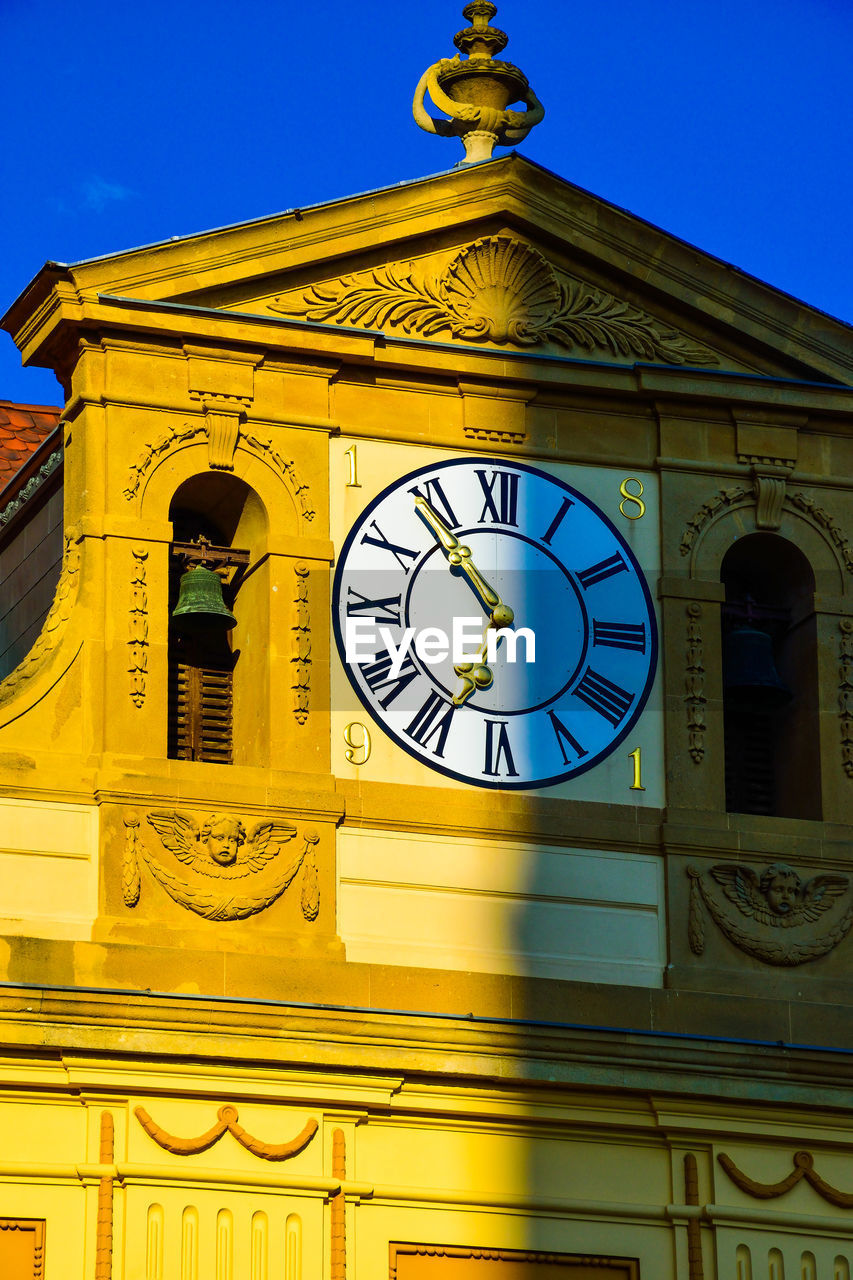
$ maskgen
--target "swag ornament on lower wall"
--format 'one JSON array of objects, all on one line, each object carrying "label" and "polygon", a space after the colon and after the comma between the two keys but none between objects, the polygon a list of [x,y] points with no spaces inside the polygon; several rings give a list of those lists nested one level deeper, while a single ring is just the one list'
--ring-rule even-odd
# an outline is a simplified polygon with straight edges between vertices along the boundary
[{"label": "swag ornament on lower wall", "polygon": [[726,937],[742,951],[768,964],[791,967],[814,960],[828,953],[847,935],[853,923],[853,905],[848,877],[830,874],[818,875],[805,882],[789,864],[776,861],[759,872],[745,866],[726,863],[714,865],[705,876],[693,865],[686,867],[691,883],[688,923],[689,944],[695,955],[703,955],[705,947],[703,905]]},{"label": "swag ornament on lower wall", "polygon": [[303,891],[303,913],[308,920],[315,919],[319,908],[314,847],[320,840],[314,828],[304,827],[300,842],[298,828],[288,823],[269,821],[259,823],[249,835],[240,818],[230,814],[214,813],[199,823],[191,816],[176,811],[148,813],[147,820],[157,833],[163,848],[176,859],[171,865],[152,853],[141,838],[135,813],[125,817],[126,839],[123,879],[124,900],[127,906],[135,906],[140,897],[139,860],[144,864],[156,880],[175,902],[196,914],[213,921],[241,920],[267,909],[284,893],[305,863],[307,893]]}]

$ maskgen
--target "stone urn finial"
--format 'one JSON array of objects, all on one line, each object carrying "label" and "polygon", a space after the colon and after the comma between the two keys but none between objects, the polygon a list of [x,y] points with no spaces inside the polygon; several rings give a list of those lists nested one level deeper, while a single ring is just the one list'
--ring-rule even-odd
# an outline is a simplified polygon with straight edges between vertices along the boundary
[{"label": "stone urn finial", "polygon": [[[426,131],[444,136],[460,136],[465,148],[465,165],[491,158],[495,145],[511,146],[522,141],[533,127],[544,118],[544,109],[521,71],[510,63],[494,57],[506,47],[508,38],[502,30],[489,25],[498,8],[489,0],[474,0],[463,8],[463,15],[471,25],[455,34],[454,44],[466,58],[442,59],[428,68],[418,84],[413,101],[413,112],[416,123]],[[423,103],[427,91],[435,105],[449,116],[449,120],[431,117]],[[509,110],[509,104],[522,101],[526,109],[522,111]]]}]

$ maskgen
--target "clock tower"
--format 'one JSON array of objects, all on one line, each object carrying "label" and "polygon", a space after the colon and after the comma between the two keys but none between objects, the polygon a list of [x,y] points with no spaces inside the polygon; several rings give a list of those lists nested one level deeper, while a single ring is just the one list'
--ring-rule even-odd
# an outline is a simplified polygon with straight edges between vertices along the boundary
[{"label": "clock tower", "polygon": [[27,362],[56,369],[66,395],[58,417],[8,408],[13,473],[0,472],[0,552],[5,630],[0,685],[0,1123],[0,1275],[48,1280],[308,1280],[587,1280],[604,1272],[629,1279],[849,1280],[853,1249],[853,1112],[849,1092],[853,980],[853,333],[839,323],[511,152],[545,115],[524,73],[505,60],[494,4],[475,0],[455,41],[459,55],[432,63],[415,91],[414,116],[460,163],[431,177],[39,273],[3,318]]}]

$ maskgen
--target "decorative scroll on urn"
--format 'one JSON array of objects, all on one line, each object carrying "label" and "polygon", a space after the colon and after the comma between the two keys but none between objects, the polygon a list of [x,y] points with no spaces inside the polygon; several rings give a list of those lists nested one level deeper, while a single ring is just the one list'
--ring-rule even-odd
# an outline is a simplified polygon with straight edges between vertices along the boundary
[{"label": "decorative scroll on urn", "polygon": [[[466,154],[465,164],[490,159],[495,145],[513,146],[524,140],[532,128],[544,118],[544,108],[530,87],[525,75],[513,64],[493,57],[509,43],[505,31],[489,25],[498,8],[488,0],[475,0],[463,8],[463,16],[473,24],[455,34],[454,43],[464,58],[443,59],[430,66],[419,81],[413,101],[413,113],[416,123],[427,132],[443,136],[457,136],[462,140]],[[427,91],[438,109],[446,113],[449,119],[432,117],[425,109],[424,101]],[[525,111],[509,110],[511,103],[524,101]]]},{"label": "decorative scroll on urn", "polygon": [[768,964],[790,967],[814,960],[828,953],[847,935],[853,922],[849,877],[831,874],[818,875],[805,882],[789,864],[776,861],[759,872],[743,865],[726,863],[714,865],[705,876],[695,866],[688,866],[687,873],[691,880],[688,933],[691,948],[696,955],[702,955],[706,946],[700,901],[727,938],[742,951]]},{"label": "decorative scroll on urn", "polygon": [[157,833],[164,849],[175,857],[171,866],[150,852],[141,838],[136,814],[125,816],[126,840],[122,885],[125,904],[133,907],[140,897],[140,862],[176,903],[207,919],[216,921],[241,920],[267,909],[286,891],[307,858],[308,883],[303,894],[302,912],[309,921],[315,919],[320,906],[313,850],[320,838],[314,828],[306,827],[292,850],[284,848],[299,835],[295,825],[271,820],[259,823],[249,835],[239,816],[214,812],[199,824],[193,816],[175,811],[148,813],[147,820]]},{"label": "decorative scroll on urn", "polygon": [[447,331],[464,341],[531,346],[552,342],[571,350],[674,364],[709,365],[719,363],[714,353],[670,328],[637,307],[595,287],[569,277],[559,278],[550,263],[531,245],[505,234],[482,238],[460,250],[442,271],[433,274],[412,263],[381,267],[311,288],[299,303],[280,296],[267,305],[276,313],[318,321],[372,327],[398,327],[404,332],[430,337]]}]

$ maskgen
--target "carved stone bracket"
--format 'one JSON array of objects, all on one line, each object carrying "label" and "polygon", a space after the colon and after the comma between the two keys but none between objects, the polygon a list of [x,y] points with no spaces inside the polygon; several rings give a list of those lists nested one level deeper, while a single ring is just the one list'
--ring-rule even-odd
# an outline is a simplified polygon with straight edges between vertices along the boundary
[{"label": "carved stone bracket", "polygon": [[589,284],[567,276],[560,279],[551,264],[529,244],[503,233],[481,239],[462,248],[440,273],[431,273],[412,262],[373,269],[310,288],[299,302],[280,295],[269,304],[271,311],[314,321],[398,329],[429,338],[445,331],[462,340],[528,347],[551,342],[571,350],[673,364],[718,365],[717,355],[633,305]]},{"label": "carved stone bracket", "polygon": [[704,742],[705,728],[705,704],[704,679],[705,675],[701,618],[702,606],[694,602],[687,605],[687,647],[685,684],[686,688],[685,699],[689,738],[689,752],[694,762],[698,764],[703,760],[705,749]]},{"label": "carved stone bracket", "polygon": [[137,1106],[133,1113],[144,1130],[161,1148],[174,1154],[187,1156],[202,1153],[216,1144],[228,1131],[238,1143],[255,1156],[268,1161],[281,1161],[292,1158],[306,1148],[318,1129],[318,1122],[311,1117],[297,1136],[285,1143],[273,1144],[265,1142],[249,1134],[238,1122],[238,1111],[233,1105],[222,1105],[217,1114],[217,1121],[209,1130],[195,1138],[182,1138],[171,1134],[157,1124],[143,1107]]},{"label": "carved stone bracket", "polygon": [[205,417],[205,429],[208,437],[209,463],[211,469],[231,470],[241,424],[254,398],[254,371],[262,361],[261,355],[251,353],[238,356],[233,351],[188,345],[183,348],[187,363],[188,393],[191,399],[201,403]]},{"label": "carved stone bracket", "polygon": [[233,470],[233,461],[240,432],[241,423],[245,418],[246,408],[249,402],[223,396],[204,399],[203,404],[208,442],[208,455],[210,469]]},{"label": "carved stone bracket", "polygon": [[819,875],[806,882],[788,864],[776,862],[763,869],[760,874],[741,864],[722,863],[712,867],[706,877],[694,866],[686,867],[691,884],[688,918],[688,940],[694,954],[703,955],[705,943],[701,903],[730,942],[747,954],[767,964],[789,967],[812,961],[828,953],[845,938],[853,923],[849,877],[829,874]]},{"label": "carved stone bracket", "polygon": [[848,1209],[853,1208],[853,1194],[841,1191],[825,1181],[814,1169],[814,1156],[809,1151],[797,1151],[793,1157],[794,1169],[785,1178],[774,1184],[761,1183],[751,1178],[736,1166],[731,1158],[725,1153],[718,1153],[718,1162],[731,1180],[739,1189],[757,1199],[765,1200],[778,1198],[792,1189],[802,1180],[806,1180],[822,1198],[836,1207]]},{"label": "carved stone bracket", "polygon": [[839,649],[839,688],[838,692],[842,765],[847,776],[853,778],[853,619],[843,618],[838,622],[841,635]]},{"label": "carved stone bracket", "polygon": [[308,718],[309,708],[311,665],[311,627],[308,594],[308,579],[310,570],[307,564],[300,562],[295,565],[295,621],[292,627],[293,636],[291,661],[294,666],[292,685],[294,716],[299,724],[305,724]]},{"label": "carved stone bracket", "polygon": [[751,464],[756,502],[756,528],[776,531],[780,528],[784,503],[786,495],[786,485],[794,464],[793,460],[762,458],[750,455],[738,455],[738,462]]},{"label": "carved stone bracket", "polygon": [[143,547],[133,547],[131,552],[133,560],[131,575],[131,597],[129,617],[129,650],[128,669],[130,677],[130,698],[136,707],[141,708],[145,702],[148,665],[148,608],[146,578],[146,562],[149,551]]}]

